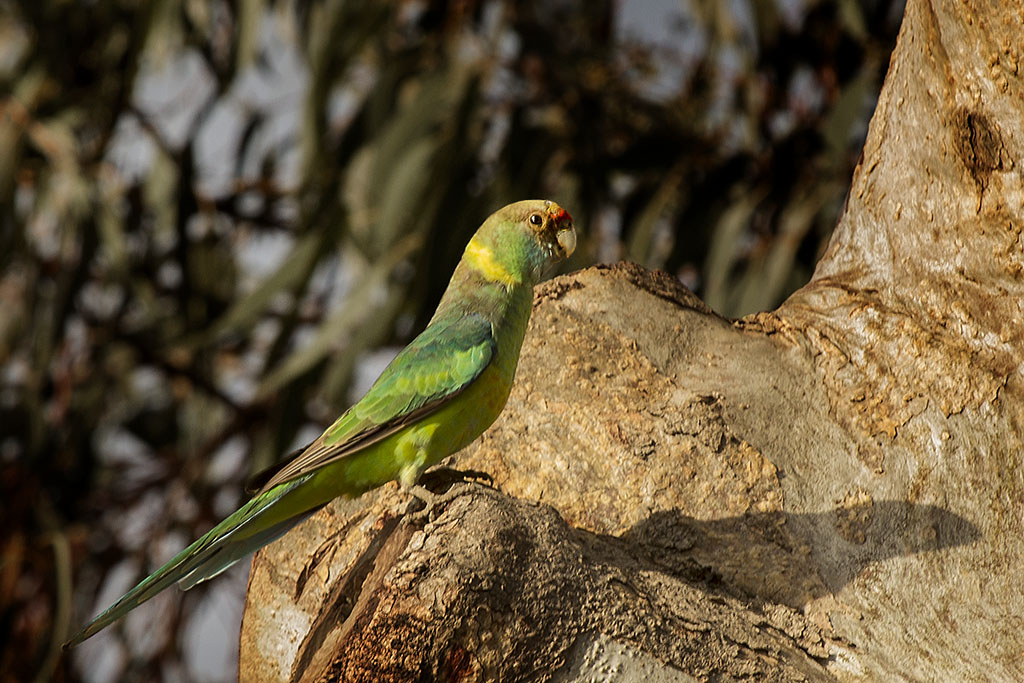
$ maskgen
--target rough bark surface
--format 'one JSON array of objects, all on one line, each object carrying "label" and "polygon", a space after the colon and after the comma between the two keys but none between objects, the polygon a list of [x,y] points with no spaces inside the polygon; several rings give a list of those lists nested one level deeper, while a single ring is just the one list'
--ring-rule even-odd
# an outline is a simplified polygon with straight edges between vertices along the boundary
[{"label": "rough bark surface", "polygon": [[539,288],[517,382],[503,416],[456,464],[491,473],[494,485],[459,483],[428,514],[391,486],[356,501],[338,501],[255,558],[242,636],[240,678],[245,681],[408,680],[1024,680],[1024,589],[1018,570],[1024,563],[1024,382],[1024,252],[1021,239],[1024,198],[1024,8],[1020,3],[911,0],[843,219],[811,282],[777,310],[733,322],[719,318],[670,277],[631,266],[599,267],[560,278]]}]

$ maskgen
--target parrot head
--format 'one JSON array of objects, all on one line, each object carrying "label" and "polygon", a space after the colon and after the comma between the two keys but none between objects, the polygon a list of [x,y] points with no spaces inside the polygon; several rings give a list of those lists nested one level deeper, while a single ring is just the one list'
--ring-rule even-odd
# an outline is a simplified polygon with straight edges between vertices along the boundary
[{"label": "parrot head", "polygon": [[569,257],[574,252],[576,244],[576,236],[571,215],[563,208],[551,200],[536,200],[523,202],[529,211],[527,221],[536,238],[554,263]]},{"label": "parrot head", "polygon": [[574,252],[576,245],[576,236],[571,215],[556,203],[550,200],[526,200],[511,204],[498,212],[498,214],[507,212],[506,219],[512,218],[517,229],[523,236],[523,269],[532,283],[538,282],[543,274],[551,265],[567,258]]},{"label": "parrot head", "polygon": [[463,261],[465,266],[487,281],[498,282],[507,287],[523,284],[536,284],[547,268],[571,255],[575,249],[576,239],[572,218],[566,210],[551,200],[526,200],[507,205],[490,216],[467,245]]}]

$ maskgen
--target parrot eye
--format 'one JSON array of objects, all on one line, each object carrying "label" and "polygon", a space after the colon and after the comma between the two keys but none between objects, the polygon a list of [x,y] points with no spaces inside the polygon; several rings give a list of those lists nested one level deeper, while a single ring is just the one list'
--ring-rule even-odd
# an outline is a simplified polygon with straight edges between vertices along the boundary
[{"label": "parrot eye", "polygon": [[543,222],[543,218],[538,214],[534,212],[529,218],[530,223],[535,226],[540,226]]}]

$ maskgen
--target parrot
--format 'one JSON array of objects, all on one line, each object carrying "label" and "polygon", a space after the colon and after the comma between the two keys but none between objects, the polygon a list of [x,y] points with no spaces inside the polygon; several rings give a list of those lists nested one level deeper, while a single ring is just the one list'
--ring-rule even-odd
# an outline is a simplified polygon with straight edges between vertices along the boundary
[{"label": "parrot", "polygon": [[176,582],[185,591],[214,576],[275,539],[337,497],[356,497],[393,480],[414,493],[423,471],[471,443],[491,425],[503,409],[512,386],[533,303],[533,288],[549,267],[574,253],[577,238],[571,214],[551,200],[526,200],[509,204],[488,217],[469,241],[436,310],[425,329],[392,360],[365,395],[304,449],[271,473],[253,498],[134,587],[64,644],[65,649],[81,643]]}]

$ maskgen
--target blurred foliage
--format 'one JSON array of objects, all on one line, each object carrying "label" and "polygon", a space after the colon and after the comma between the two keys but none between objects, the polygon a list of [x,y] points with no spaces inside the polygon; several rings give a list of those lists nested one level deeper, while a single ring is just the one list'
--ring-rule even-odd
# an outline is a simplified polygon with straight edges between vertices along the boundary
[{"label": "blurred foliage", "polygon": [[[0,453],[2,680],[228,680],[245,571],[232,578],[223,618],[195,625],[212,590],[158,601],[65,658],[56,647],[69,630],[238,504],[243,478],[319,433],[380,370],[392,346],[403,344],[426,323],[469,236],[488,213],[509,201],[550,196],[574,212],[582,244],[566,270],[626,258],[673,272],[720,312],[736,315],[774,306],[807,279],[840,211],[903,10],[899,0],[711,0],[382,2],[378,0],[123,0],[0,2]],[[219,629],[221,635],[220,660],[199,648]]]}]

